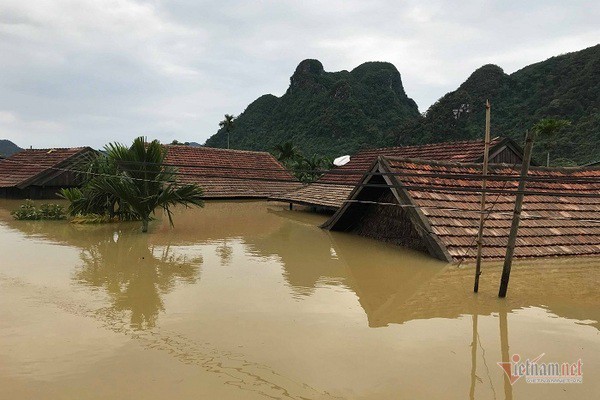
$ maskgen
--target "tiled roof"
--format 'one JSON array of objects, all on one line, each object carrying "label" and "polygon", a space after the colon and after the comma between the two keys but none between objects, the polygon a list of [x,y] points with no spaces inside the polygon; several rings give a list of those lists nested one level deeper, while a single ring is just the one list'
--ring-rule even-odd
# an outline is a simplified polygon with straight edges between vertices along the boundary
[{"label": "tiled roof", "polygon": [[[600,168],[554,168],[532,167],[528,176],[527,191],[524,202],[515,255],[519,257],[535,257],[561,255],[600,255]],[[481,164],[457,164],[381,157],[384,171],[392,172],[398,183],[405,188],[413,203],[420,209],[431,228],[431,233],[435,234],[453,258],[474,258],[474,249],[479,223],[481,179],[464,179],[467,174],[481,175]],[[488,206],[493,204],[493,211],[486,220],[484,234],[484,256],[488,258],[504,258],[516,195],[503,193],[489,193]],[[491,165],[487,186],[492,191],[504,192],[517,190],[519,169],[504,165]],[[492,180],[494,176],[510,176],[509,180]]]},{"label": "tiled roof", "polygon": [[301,184],[270,154],[266,152],[249,151],[175,145],[169,145],[165,163],[177,166],[179,181],[183,183],[195,183],[203,187],[205,198],[265,198],[299,188]]},{"label": "tiled roof", "polygon": [[76,148],[36,149],[29,149],[21,151],[5,159],[0,161],[0,187],[17,187],[22,188],[31,184],[35,184],[37,179],[49,173],[53,174],[60,171],[52,168],[69,168],[68,163],[79,158],[82,154],[94,151],[88,147],[78,147]]},{"label": "tiled roof", "polygon": [[314,206],[318,206],[334,210],[340,207],[352,191],[354,187],[353,185],[344,185],[321,183],[318,181],[314,183],[306,185],[296,190],[278,196],[274,196],[270,199],[275,200],[290,202],[303,205]]},{"label": "tiled roof", "polygon": [[[339,208],[366,171],[370,168],[378,156],[385,156],[444,161],[471,162],[476,162],[482,159],[484,150],[484,141],[479,139],[474,141],[465,141],[429,144],[425,145],[382,148],[364,150],[351,157],[349,162],[343,166],[336,168],[331,172],[324,174],[316,183],[305,186],[295,191],[277,197],[276,200],[288,201],[300,204],[321,206],[334,209]],[[505,139],[499,138],[493,138],[490,144],[490,149],[501,143]]]}]

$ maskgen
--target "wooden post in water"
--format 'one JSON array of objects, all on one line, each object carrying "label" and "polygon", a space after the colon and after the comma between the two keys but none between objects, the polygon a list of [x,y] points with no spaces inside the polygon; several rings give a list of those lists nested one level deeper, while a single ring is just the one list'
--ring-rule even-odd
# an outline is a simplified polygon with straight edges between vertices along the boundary
[{"label": "wooden post in water", "polygon": [[523,162],[520,175],[512,222],[505,257],[498,296],[502,298],[506,296],[511,269],[519,226],[525,189],[526,189],[526,180],[531,162],[532,150],[535,133],[535,129],[531,129],[527,132]]},{"label": "wooden post in water", "polygon": [[477,242],[477,250],[476,267],[474,288],[474,292],[477,293],[479,285],[479,278],[481,274],[481,268],[483,241],[483,235],[485,219],[486,197],[486,192],[487,184],[486,177],[488,173],[489,152],[490,140],[490,131],[491,109],[489,100],[486,100],[486,120],[485,131],[484,148],[482,188],[479,227]]}]

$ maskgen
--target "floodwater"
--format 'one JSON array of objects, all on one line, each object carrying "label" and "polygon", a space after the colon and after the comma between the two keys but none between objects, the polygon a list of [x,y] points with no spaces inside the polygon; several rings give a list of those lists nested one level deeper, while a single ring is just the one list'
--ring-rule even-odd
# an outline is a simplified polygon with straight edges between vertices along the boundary
[{"label": "floodwater", "polygon": [[[20,203],[3,200],[0,204],[0,399],[13,399],[517,399],[593,399],[600,395],[600,260],[563,259],[516,263],[506,300],[496,298],[500,273],[498,264],[484,265],[480,294],[472,294],[473,268],[449,266],[418,253],[342,233],[329,233],[316,227],[326,216],[286,210],[283,204],[259,202],[209,202],[204,209],[177,210],[173,230],[163,217],[151,224],[150,234],[141,234],[137,223],[85,226],[59,222],[15,222],[8,213]],[[543,354],[542,362],[583,362],[583,384],[532,384],[519,379],[512,386],[497,363],[519,354],[522,360]]]}]

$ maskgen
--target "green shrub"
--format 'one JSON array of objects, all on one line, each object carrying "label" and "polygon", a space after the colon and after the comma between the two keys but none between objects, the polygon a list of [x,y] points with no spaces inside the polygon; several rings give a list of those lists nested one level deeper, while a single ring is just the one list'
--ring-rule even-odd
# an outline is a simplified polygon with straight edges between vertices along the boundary
[{"label": "green shrub", "polygon": [[16,220],[61,220],[66,218],[64,207],[58,204],[43,204],[37,209],[32,200],[27,200],[19,207],[20,208],[10,213]]}]

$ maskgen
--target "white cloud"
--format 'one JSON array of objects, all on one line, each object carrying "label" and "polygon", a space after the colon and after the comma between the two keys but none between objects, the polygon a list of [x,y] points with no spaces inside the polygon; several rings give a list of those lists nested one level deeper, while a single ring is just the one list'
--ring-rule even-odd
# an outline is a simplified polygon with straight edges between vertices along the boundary
[{"label": "white cloud", "polygon": [[165,141],[176,139],[202,142],[215,131],[224,112],[238,114],[254,99],[265,93],[283,94],[296,65],[304,58],[319,58],[327,70],[351,69],[366,61],[390,61],[401,71],[405,89],[423,110],[446,92],[455,88],[475,69],[486,63],[496,63],[509,72],[560,53],[577,50],[596,44],[600,33],[600,5],[591,1],[566,2],[552,1],[510,2],[465,0],[459,4],[440,0],[427,2],[417,1],[375,0],[295,1],[267,0],[259,2],[233,1],[214,2],[191,0],[164,1],[108,0],[3,0],[0,4],[0,118],[0,134],[21,144],[45,146],[90,145],[97,147],[111,140],[126,141],[140,134],[157,137]]}]

